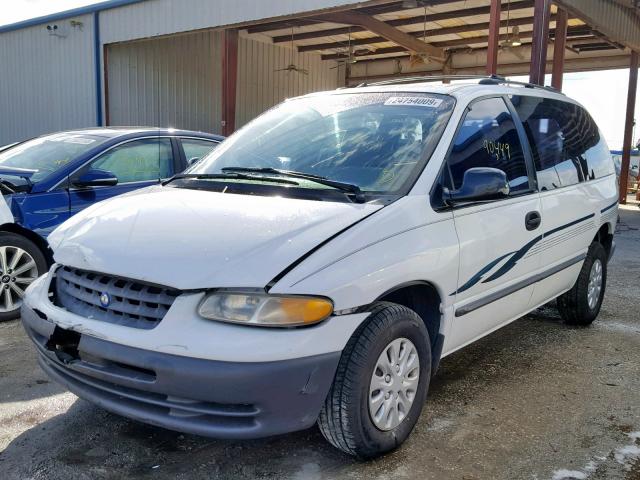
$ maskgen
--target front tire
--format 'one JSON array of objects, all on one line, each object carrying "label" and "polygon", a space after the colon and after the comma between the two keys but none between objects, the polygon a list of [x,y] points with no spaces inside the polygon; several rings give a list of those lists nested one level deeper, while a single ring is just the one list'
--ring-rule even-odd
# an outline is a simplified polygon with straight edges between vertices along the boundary
[{"label": "front tire", "polygon": [[25,289],[38,277],[47,271],[47,263],[44,255],[35,243],[20,235],[8,232],[0,232],[0,322],[16,319],[20,316],[20,309]]},{"label": "front tire", "polygon": [[403,306],[386,302],[380,302],[374,306],[369,317],[349,341],[343,352],[334,381],[319,417],[318,424],[323,435],[332,445],[348,454],[364,458],[372,458],[392,450],[402,444],[412,431],[419,417],[426,398],[431,372],[431,352],[429,335],[423,321],[415,312]]},{"label": "front tire", "polygon": [[603,246],[599,242],[594,242],[590,246],[578,278],[571,290],[557,298],[557,304],[560,315],[566,324],[572,325],[587,326],[594,321],[600,310],[606,289],[607,269],[607,254]]}]

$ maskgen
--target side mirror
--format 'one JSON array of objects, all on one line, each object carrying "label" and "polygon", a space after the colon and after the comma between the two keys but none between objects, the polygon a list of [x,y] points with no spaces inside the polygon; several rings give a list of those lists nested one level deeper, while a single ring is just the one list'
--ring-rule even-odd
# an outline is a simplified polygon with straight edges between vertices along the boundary
[{"label": "side mirror", "polygon": [[454,205],[476,201],[482,201],[493,200],[508,197],[510,189],[506,175],[504,171],[498,169],[485,167],[477,167],[469,169],[465,172],[461,188],[453,191],[444,188],[444,199],[446,204],[450,205]]},{"label": "side mirror", "polygon": [[105,170],[95,169],[90,169],[77,178],[72,180],[72,184],[77,187],[83,188],[101,186],[115,186],[118,182],[118,178],[111,172]]},{"label": "side mirror", "polygon": [[193,157],[189,159],[188,158],[187,164],[189,167],[193,165],[199,161],[201,159],[198,157]]}]

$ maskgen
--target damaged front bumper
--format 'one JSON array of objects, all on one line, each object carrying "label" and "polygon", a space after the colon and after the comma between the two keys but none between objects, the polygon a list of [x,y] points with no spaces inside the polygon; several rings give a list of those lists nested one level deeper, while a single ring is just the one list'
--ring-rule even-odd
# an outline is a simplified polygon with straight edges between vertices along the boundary
[{"label": "damaged front bumper", "polygon": [[292,360],[255,363],[227,362],[197,359],[143,350],[117,344],[58,327],[27,306],[22,311],[23,325],[36,346],[39,354],[38,362],[48,375],[77,395],[115,413],[150,424],[184,432],[219,438],[256,438],[304,429],[314,425],[333,379],[340,356],[339,352]]},{"label": "damaged front bumper", "polygon": [[[37,349],[39,363],[48,375],[77,395],[115,413],[147,423],[179,431],[218,438],[245,439],[269,436],[309,428],[316,420],[333,380],[344,344],[366,314],[338,317],[312,328],[281,330],[254,328],[221,324],[186,315],[186,311],[192,311],[199,298],[191,298],[189,310],[178,300],[158,326],[151,330],[138,330],[80,317],[52,304],[48,294],[50,279],[42,276],[29,289],[22,307],[22,323]],[[176,344],[189,346],[189,350],[181,350],[165,341],[171,333]],[[202,358],[208,344],[210,357]],[[248,360],[240,361],[242,350]],[[158,348],[148,348],[154,341]]]}]

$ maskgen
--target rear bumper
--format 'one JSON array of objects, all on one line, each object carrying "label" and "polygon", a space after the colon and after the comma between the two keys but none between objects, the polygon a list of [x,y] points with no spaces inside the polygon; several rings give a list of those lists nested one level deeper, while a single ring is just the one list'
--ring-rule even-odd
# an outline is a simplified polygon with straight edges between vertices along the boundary
[{"label": "rear bumper", "polygon": [[179,431],[218,438],[241,439],[264,437],[308,428],[315,422],[334,377],[341,352],[335,352],[295,359],[265,362],[231,362],[193,358],[130,347],[62,329],[46,319],[46,315],[23,304],[22,319],[25,329],[37,347],[40,365],[48,375],[77,395],[115,413],[147,423]]}]

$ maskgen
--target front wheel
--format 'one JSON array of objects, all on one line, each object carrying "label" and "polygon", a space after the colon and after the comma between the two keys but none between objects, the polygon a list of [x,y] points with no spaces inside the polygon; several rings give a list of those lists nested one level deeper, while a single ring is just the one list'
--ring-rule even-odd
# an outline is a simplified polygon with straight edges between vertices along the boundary
[{"label": "front wheel", "polygon": [[22,236],[8,232],[0,232],[0,322],[19,318],[24,290],[37,278],[47,271],[47,262],[42,252],[33,242]]},{"label": "front wheel", "polygon": [[586,326],[591,324],[599,313],[605,293],[607,274],[607,254],[601,243],[593,242],[590,247],[577,280],[572,289],[559,297],[557,302],[559,313],[566,324]]},{"label": "front wheel", "polygon": [[396,448],[409,436],[417,421],[426,398],[431,372],[431,353],[429,335],[423,321],[416,313],[405,307],[392,303],[382,302],[375,305],[369,317],[348,343],[340,360],[335,378],[318,420],[318,424],[323,435],[332,445],[349,454],[364,458],[375,457]]}]

